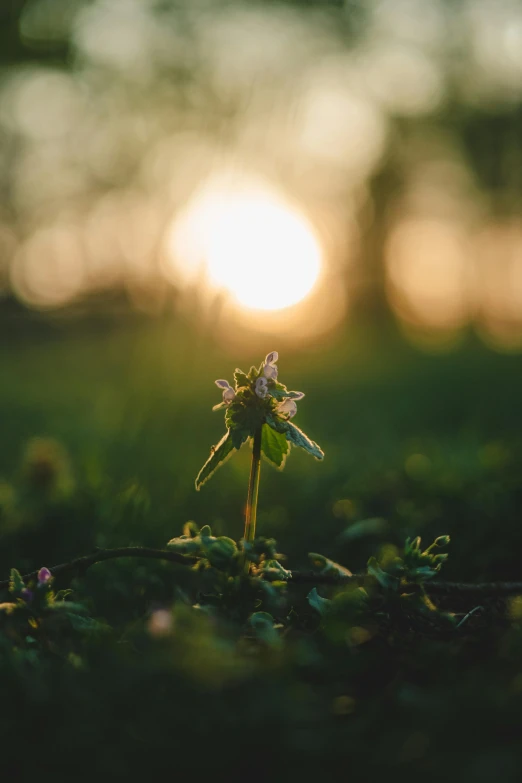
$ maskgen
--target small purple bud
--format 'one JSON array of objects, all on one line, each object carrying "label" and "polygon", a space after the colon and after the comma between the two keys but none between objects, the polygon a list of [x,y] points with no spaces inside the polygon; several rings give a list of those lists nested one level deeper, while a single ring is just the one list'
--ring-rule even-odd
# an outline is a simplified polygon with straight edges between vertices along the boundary
[{"label": "small purple bud", "polygon": [[39,585],[47,584],[52,578],[52,574],[50,570],[46,567],[42,567],[38,573],[38,581]]},{"label": "small purple bud", "polygon": [[26,588],[22,588],[21,595],[23,599],[26,603],[30,603],[32,601],[33,597],[33,593],[30,589]]}]

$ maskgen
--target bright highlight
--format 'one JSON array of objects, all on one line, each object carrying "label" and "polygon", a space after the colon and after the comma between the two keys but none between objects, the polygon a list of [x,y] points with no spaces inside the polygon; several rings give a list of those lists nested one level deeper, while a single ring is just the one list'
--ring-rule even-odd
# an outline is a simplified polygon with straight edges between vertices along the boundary
[{"label": "bright highlight", "polygon": [[196,198],[185,214],[176,222],[170,244],[175,260],[176,270],[195,281],[201,280],[203,266],[204,276],[211,287],[228,291],[238,304],[246,308],[262,310],[278,310],[294,305],[306,297],[317,282],[321,269],[321,251],[319,243],[308,221],[275,195],[267,191],[246,191],[226,192],[222,190],[203,194]]}]

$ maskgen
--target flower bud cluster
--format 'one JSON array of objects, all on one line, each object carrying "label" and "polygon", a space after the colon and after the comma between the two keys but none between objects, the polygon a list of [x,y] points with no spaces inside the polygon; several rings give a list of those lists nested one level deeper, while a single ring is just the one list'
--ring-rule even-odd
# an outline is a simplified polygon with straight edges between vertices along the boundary
[{"label": "flower bud cluster", "polygon": [[[267,400],[273,397],[276,402],[272,411],[277,415],[288,419],[293,417],[297,412],[296,401],[305,397],[303,392],[291,392],[287,398],[285,387],[277,383],[278,373],[277,363],[279,356],[277,351],[272,351],[266,357],[259,371],[255,371],[256,377],[248,376],[251,389],[260,400]],[[219,379],[214,382],[222,391],[222,402],[214,407],[215,410],[228,406],[238,399],[238,388],[234,389],[226,379]],[[277,388],[278,394],[273,393]]]}]

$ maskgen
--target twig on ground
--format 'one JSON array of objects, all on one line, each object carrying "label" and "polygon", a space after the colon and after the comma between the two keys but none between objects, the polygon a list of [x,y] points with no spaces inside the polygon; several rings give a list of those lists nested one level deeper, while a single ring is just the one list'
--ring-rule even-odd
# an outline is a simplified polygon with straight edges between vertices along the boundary
[{"label": "twig on ground", "polygon": [[[56,576],[68,573],[77,574],[82,574],[90,567],[96,563],[116,558],[131,557],[158,559],[185,565],[192,565],[196,562],[197,558],[186,556],[173,551],[143,547],[136,546],[110,549],[98,549],[92,554],[77,558],[69,562],[50,567],[51,575]],[[21,576],[26,583],[37,578],[38,569],[30,573]],[[9,580],[0,581],[0,589],[6,589],[9,585]]]},{"label": "twig on ground", "polygon": [[[77,558],[69,562],[50,567],[53,577],[69,573],[82,575],[88,568],[97,563],[112,559],[132,557],[164,560],[183,565],[194,565],[199,558],[180,554],[175,551],[136,546],[110,549],[99,549],[89,555]],[[424,587],[428,593],[442,595],[468,595],[488,597],[495,597],[522,594],[522,582],[499,582],[469,583],[438,581],[426,582]],[[350,576],[321,574],[311,571],[292,571],[288,584],[305,584],[339,586],[351,584],[360,586],[374,580],[367,574],[355,574]],[[26,583],[37,578],[38,569],[22,576]],[[6,589],[9,585],[9,579],[0,582],[0,589]],[[420,588],[413,584],[404,587],[413,590]]]}]

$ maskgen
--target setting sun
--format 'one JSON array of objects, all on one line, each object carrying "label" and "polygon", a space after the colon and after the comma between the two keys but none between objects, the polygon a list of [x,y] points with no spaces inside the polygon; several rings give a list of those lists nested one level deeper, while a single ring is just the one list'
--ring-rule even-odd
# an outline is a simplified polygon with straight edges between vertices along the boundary
[{"label": "setting sun", "polygon": [[175,224],[170,240],[177,270],[182,277],[200,280],[202,275],[213,288],[227,291],[239,305],[251,309],[276,310],[295,305],[309,294],[318,280],[321,269],[321,251],[318,240],[307,220],[276,195],[264,190],[247,190],[231,191],[215,190],[199,195]]}]

